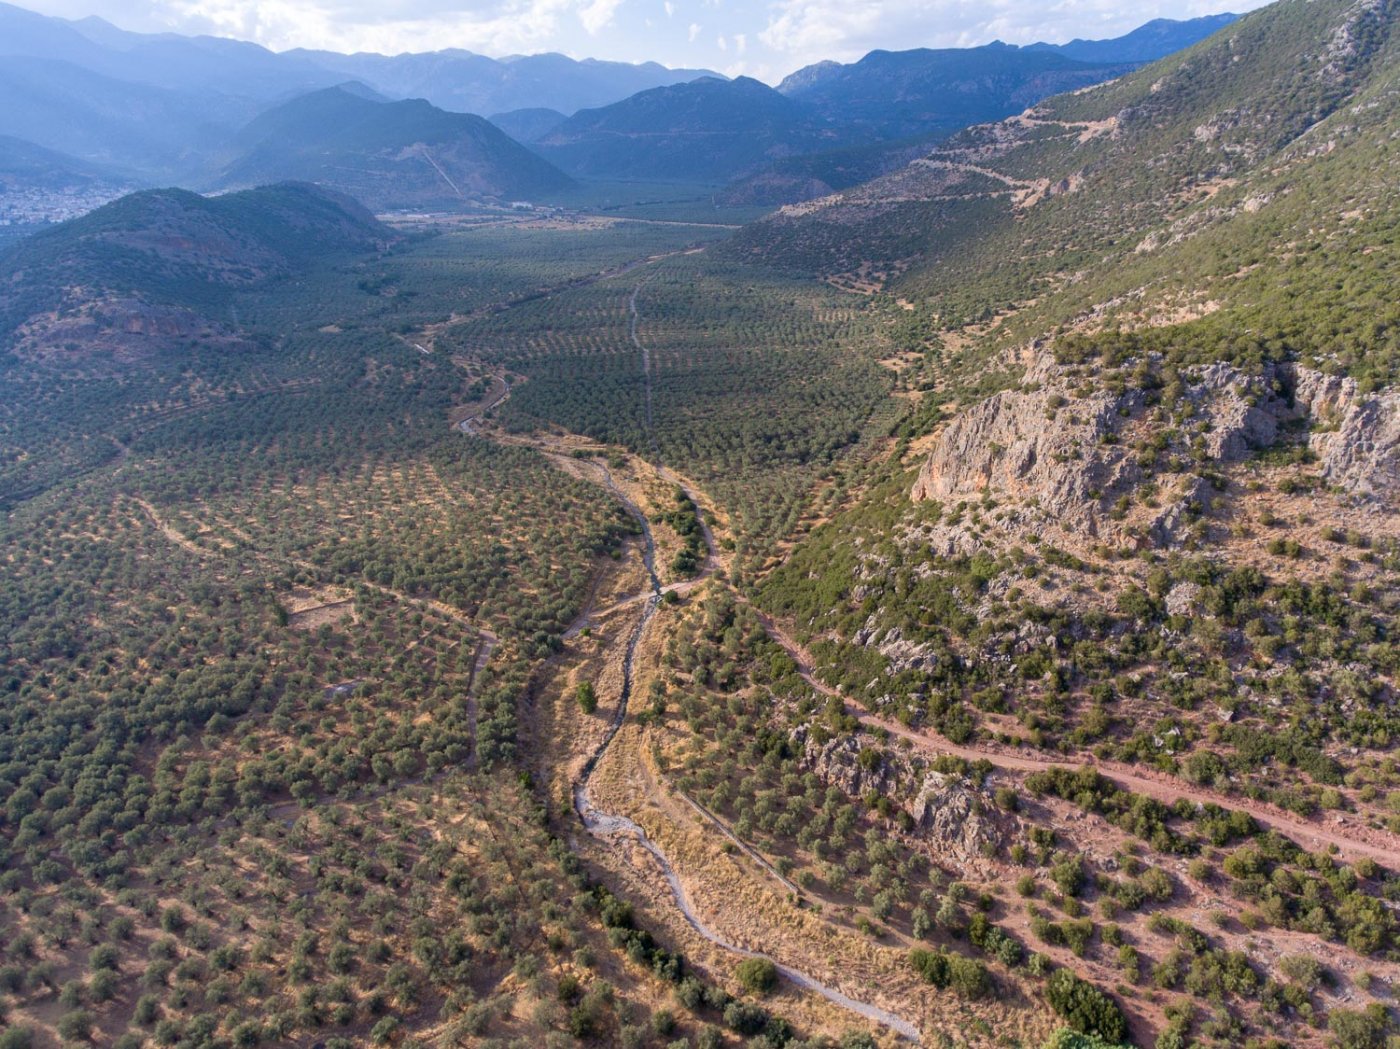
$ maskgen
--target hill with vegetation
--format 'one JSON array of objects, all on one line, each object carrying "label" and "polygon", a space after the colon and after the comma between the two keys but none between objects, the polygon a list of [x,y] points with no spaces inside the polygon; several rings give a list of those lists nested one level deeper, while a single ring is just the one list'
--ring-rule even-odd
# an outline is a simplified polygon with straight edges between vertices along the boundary
[{"label": "hill with vegetation", "polygon": [[488,199],[530,198],[566,189],[571,183],[566,176],[479,116],[441,111],[422,99],[384,103],[338,87],[300,97],[261,115],[240,132],[234,143],[240,154],[224,168],[216,182],[225,189],[284,180],[302,180],[327,186],[352,196],[376,210],[459,206]]},{"label": "hill with vegetation", "polygon": [[[1008,811],[1047,805],[1089,822],[1055,827],[1062,864],[1082,865],[1085,889],[1043,890],[1044,861],[1031,860],[1020,885],[1034,942],[1067,946],[1103,984],[1120,965],[1119,1000],[1129,1014],[1154,1011],[1144,994],[1186,992],[1194,1007],[1167,1006],[1160,1043],[1381,1045],[1388,1024],[1384,993],[1340,974],[1390,964],[1400,824],[1387,800],[1394,768],[1397,606],[1391,596],[1400,564],[1400,415],[1392,285],[1400,212],[1387,188],[1397,174],[1393,135],[1400,118],[1400,43],[1395,5],[1381,0],[1283,1],[1235,21],[1201,44],[1112,83],[1052,99],[1008,120],[963,131],[895,174],[757,222],[724,245],[726,255],[820,276],[882,310],[899,350],[888,359],[911,406],[887,463],[758,584],[758,602],[793,631],[838,713],[858,709],[893,733],[864,783],[900,773],[904,740],[929,740],[990,765]],[[1338,984],[1302,1011],[1270,998],[1269,984],[1318,987],[1289,954],[1297,936],[1313,936]],[[1125,870],[1184,856],[1161,889],[1159,914],[1132,916],[1143,899],[1119,892]],[[1214,805],[1245,810],[1266,835],[1205,828]],[[1198,937],[1184,906],[1222,908]],[[1329,1036],[1302,1029],[1324,1006],[1332,1013]],[[1245,978],[1201,979],[1217,963]],[[1157,992],[1143,991],[1142,958]]]},{"label": "hill with vegetation", "polygon": [[841,148],[776,160],[727,188],[726,200],[778,204],[808,200],[888,174],[929,150],[936,142],[965,127],[1010,116],[1051,95],[1083,88],[1120,75],[1193,44],[1231,21],[1234,16],[1223,15],[1185,21],[1157,20],[1119,38],[1020,48],[999,42],[974,48],[872,52],[853,64],[822,62],[791,74],[777,87],[780,92],[818,112],[827,123],[842,128]]},{"label": "hill with vegetation", "polygon": [[0,136],[0,195],[36,190],[65,189],[81,189],[95,187],[117,187],[126,184],[126,180],[110,170],[11,136]]},{"label": "hill with vegetation", "polygon": [[393,239],[394,234],[375,220],[368,211],[344,195],[306,184],[287,183],[209,198],[183,190],[151,190],[134,193],[82,217],[26,240],[6,252],[6,330],[25,317],[23,304],[39,293],[100,290],[139,294],[172,302],[197,302],[201,295],[192,288],[248,286],[288,275],[320,255],[367,251]]}]

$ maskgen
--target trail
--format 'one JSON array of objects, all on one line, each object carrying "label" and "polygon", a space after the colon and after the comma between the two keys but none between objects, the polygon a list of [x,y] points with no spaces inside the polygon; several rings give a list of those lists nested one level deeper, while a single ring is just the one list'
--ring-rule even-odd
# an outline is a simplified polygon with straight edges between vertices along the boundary
[{"label": "trail", "polygon": [[751,860],[796,897],[804,895],[800,887],[785,876],[759,852],[740,838],[721,820],[707,808],[683,791],[677,789],[674,793],[705,821],[713,827]]},{"label": "trail", "polygon": [[[703,514],[699,515],[708,555],[697,578],[663,587],[655,567],[655,541],[645,514],[621,489],[606,464],[591,460],[586,464],[642,528],[642,552],[649,583],[648,590],[614,604],[610,612],[644,600],[643,613],[627,638],[623,663],[623,679],[615,712],[603,739],[589,756],[572,788],[573,807],[588,831],[599,839],[631,838],[653,857],[682,917],[700,937],[739,956],[766,958],[790,982],[868,1020],[886,1027],[917,1045],[922,1040],[918,1028],[907,1020],[877,1006],[857,1000],[770,956],[737,945],[704,922],[697,913],[680,877],[663,850],[649,838],[644,828],[625,816],[600,810],[591,800],[588,782],[625,722],[634,682],[636,650],[665,592],[697,586],[720,568],[713,532]],[[679,795],[703,820],[713,826],[762,869],[795,894],[802,894],[799,888],[699,804],[683,793]],[[700,507],[699,491],[667,469],[653,467],[659,477],[682,488]],[[541,447],[557,464],[560,457]]]},{"label": "trail", "polygon": [[443,180],[454,192],[461,199],[466,200],[465,195],[457,185],[447,174],[434,158],[426,147],[422,147],[419,153],[434,169]]},{"label": "trail", "polygon": [[[586,761],[572,790],[574,808],[588,832],[601,839],[631,838],[652,856],[668,885],[680,913],[698,935],[721,948],[741,956],[765,958],[789,981],[873,1022],[889,1027],[906,1039],[919,1043],[921,1035],[914,1025],[887,1011],[855,999],[765,955],[737,945],[706,924],[696,913],[686,889],[664,851],[650,839],[643,827],[623,815],[605,812],[593,804],[588,786],[592,775],[625,722],[634,680],[636,651],[648,624],[661,603],[662,587],[655,568],[655,545],[645,514],[620,490],[607,467],[596,463],[607,486],[641,525],[643,532],[643,558],[651,586],[642,613],[627,640],[623,663],[623,679],[616,709],[605,736]],[[753,856],[753,850],[738,842],[748,855]],[[772,870],[760,857],[762,867]]]},{"label": "trail", "polygon": [[911,162],[915,166],[940,169],[949,169],[968,174],[976,174],[1004,184],[1015,189],[1031,189],[1037,187],[1040,183],[1017,179],[987,167],[954,161],[937,160],[929,158],[921,158]]},{"label": "trail", "polygon": [[853,705],[839,691],[821,681],[814,674],[812,656],[765,613],[754,609],[767,634],[793,659],[803,680],[819,693],[842,700],[844,712],[867,728],[905,739],[924,752],[958,757],[971,762],[984,761],[1006,771],[1027,772],[1072,768],[1090,765],[1106,778],[1131,792],[1143,794],[1169,805],[1182,798],[1198,804],[1213,804],[1247,813],[1266,829],[1273,829],[1309,849],[1334,847],[1349,860],[1367,856],[1392,869],[1400,868],[1400,845],[1369,842],[1320,824],[1298,818],[1277,807],[1200,788],[1164,774],[1155,774],[1124,763],[1086,759],[1041,757],[999,748],[962,746],[934,733],[912,729],[897,721],[877,716]]},{"label": "trail", "polygon": [[457,422],[456,427],[460,432],[468,434],[476,434],[479,420],[510,398],[512,388],[512,384],[506,375],[499,375],[494,377],[499,386],[486,401],[472,410],[463,418]]},{"label": "trail", "polygon": [[[477,655],[472,667],[468,684],[467,699],[472,748],[468,766],[475,771],[477,764],[477,697],[481,674],[501,642],[499,635],[463,612],[437,599],[416,597],[361,577],[347,582],[358,585],[392,599],[454,621],[472,632],[478,639]],[[166,539],[202,560],[210,557],[229,558],[229,551],[209,549],[185,537],[146,500],[130,497],[148,520]],[[295,558],[278,559],[252,547],[252,539],[240,534],[251,547],[246,553],[258,560],[279,568],[293,566],[319,575],[321,569],[311,562]]]},{"label": "trail", "polygon": [[[744,593],[725,583],[735,599],[753,608],[769,637],[793,659],[803,680],[818,693],[841,700],[845,712],[866,728],[906,740],[917,749],[929,755],[951,755],[971,762],[984,761],[999,769],[1019,773],[1092,765],[1101,775],[1129,791],[1151,797],[1169,805],[1183,798],[1200,805],[1212,804],[1250,814],[1263,828],[1274,830],[1311,850],[1335,848],[1348,861],[1366,856],[1391,869],[1400,871],[1400,840],[1388,832],[1352,824],[1328,825],[1302,818],[1273,805],[1189,784],[1173,776],[1124,763],[1097,759],[1089,755],[1056,757],[1036,755],[1004,747],[958,745],[930,730],[913,729],[897,721],[867,712],[815,676],[812,656],[769,615],[755,607]],[[700,517],[708,554],[706,564],[698,578],[663,588],[685,593],[711,576],[718,566],[716,542],[703,512]],[[699,507],[705,502],[699,489],[661,466],[652,466],[658,476],[681,487]],[[637,601],[635,596],[594,614],[601,617]]]}]

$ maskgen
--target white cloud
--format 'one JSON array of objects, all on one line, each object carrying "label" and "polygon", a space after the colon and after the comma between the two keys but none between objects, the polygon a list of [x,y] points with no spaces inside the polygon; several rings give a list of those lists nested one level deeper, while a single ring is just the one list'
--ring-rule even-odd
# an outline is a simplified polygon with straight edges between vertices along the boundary
[{"label": "white cloud", "polygon": [[596,36],[600,31],[611,23],[622,0],[591,0],[578,14],[579,20],[590,36]]},{"label": "white cloud", "polygon": [[574,0],[497,0],[465,12],[454,8],[453,0],[371,7],[362,0],[166,0],[160,7],[166,23],[185,32],[206,32],[253,40],[272,48],[313,47],[350,51],[363,50],[390,53],[460,47],[495,55],[551,49],[561,35],[561,17],[573,11],[584,25],[604,26],[621,0],[593,0],[582,6]]},{"label": "white cloud", "polygon": [[[1187,18],[1224,9],[1250,10],[1266,0],[1057,0],[745,0],[731,4],[720,0],[647,0],[628,9],[628,0],[19,0],[24,6],[67,17],[97,14],[133,30],[217,34],[255,41],[276,49],[303,47],[395,53],[458,47],[494,56],[556,50],[572,55],[729,69],[741,59],[748,73],[773,83],[795,68],[824,59],[854,61],[872,49],[973,46],[999,38],[1012,43],[1119,35],[1154,17]],[[648,28],[643,15],[659,7],[668,19]],[[686,17],[705,10],[704,24]]]},{"label": "white cloud", "polygon": [[770,6],[767,22],[756,36],[779,64],[792,68],[825,59],[852,61],[875,49],[905,49],[919,47],[968,47],[999,40],[1021,45],[1041,40],[1059,43],[1076,36],[1103,38],[1120,35],[1155,17],[1185,18],[1226,9],[1245,10],[1262,5],[1265,0],[1218,0],[1151,0],[1129,5],[1120,0],[1061,0],[1047,4],[1036,0],[778,0]]}]

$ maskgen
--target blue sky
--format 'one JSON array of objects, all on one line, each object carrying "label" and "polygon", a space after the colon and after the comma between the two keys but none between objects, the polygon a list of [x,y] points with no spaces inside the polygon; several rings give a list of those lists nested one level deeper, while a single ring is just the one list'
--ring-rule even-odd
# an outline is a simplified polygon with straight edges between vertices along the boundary
[{"label": "blue sky", "polygon": [[215,34],[252,40],[278,50],[299,46],[390,53],[459,47],[495,56],[544,51],[628,61],[656,60],[671,66],[705,67],[775,82],[794,69],[826,58],[849,62],[876,48],[972,46],[998,39],[1013,43],[1117,36],[1155,17],[1183,18],[1262,6],[1261,0],[853,0],[331,0],[29,0],[35,9],[73,19],[95,13],[128,30]]}]

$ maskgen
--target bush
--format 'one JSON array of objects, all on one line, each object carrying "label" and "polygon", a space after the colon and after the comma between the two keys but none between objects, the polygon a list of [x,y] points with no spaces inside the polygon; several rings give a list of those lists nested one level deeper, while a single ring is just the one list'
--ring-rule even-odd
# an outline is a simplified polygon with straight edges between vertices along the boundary
[{"label": "bush", "polygon": [[756,1034],[767,1025],[769,1018],[765,1010],[755,1005],[737,1001],[732,1001],[725,1007],[723,1015],[725,1024],[739,1034],[748,1035]]},{"label": "bush", "polygon": [[1353,1010],[1342,1008],[1332,1008],[1328,1020],[1328,1027],[1333,1035],[1336,1049],[1381,1049],[1386,1043],[1386,1036],[1389,1025],[1387,1013],[1382,1005],[1374,1003],[1363,1010]]},{"label": "bush", "polygon": [[738,964],[735,971],[740,984],[749,992],[757,994],[767,994],[777,987],[778,973],[775,965],[771,960],[764,958],[747,958]]},{"label": "bush", "polygon": [[909,955],[909,960],[912,966],[927,983],[939,988],[946,988],[949,982],[948,959],[944,952],[919,949],[912,949]]},{"label": "bush", "polygon": [[925,981],[941,989],[950,987],[966,998],[978,998],[987,994],[992,988],[990,973],[981,962],[960,955],[916,948],[910,951],[909,960],[911,965]]},{"label": "bush", "polygon": [[1041,1049],[1120,1049],[1120,1047],[1106,1041],[1095,1035],[1091,1035],[1065,1028],[1063,1028],[1052,1034]]},{"label": "bush", "polygon": [[1075,1030],[1085,1034],[1096,1035],[1110,1042],[1122,1042],[1128,1035],[1126,1020],[1116,1002],[1093,985],[1081,979],[1068,969],[1059,969],[1052,974],[1047,984],[1047,998],[1052,1008]]},{"label": "bush", "polygon": [[84,1009],[76,1009],[65,1014],[58,1020],[57,1029],[59,1033],[65,1040],[74,1041],[87,1040],[94,1022],[92,1015]]}]

